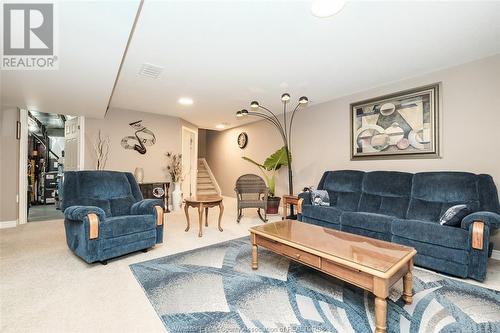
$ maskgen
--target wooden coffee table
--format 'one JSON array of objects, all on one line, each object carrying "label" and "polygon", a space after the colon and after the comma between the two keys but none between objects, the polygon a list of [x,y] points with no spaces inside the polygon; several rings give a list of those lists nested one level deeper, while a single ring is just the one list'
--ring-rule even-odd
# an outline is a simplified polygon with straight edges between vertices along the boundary
[{"label": "wooden coffee table", "polygon": [[208,226],[208,212],[209,208],[217,206],[219,207],[218,229],[222,232],[221,222],[222,216],[224,210],[223,201],[223,197],[216,195],[198,195],[196,196],[190,197],[184,200],[185,204],[184,208],[187,221],[187,226],[184,232],[187,232],[190,228],[190,220],[188,212],[188,207],[197,207],[199,216],[199,232],[198,237],[202,237],[202,230],[203,210],[205,210],[205,226]]},{"label": "wooden coffee table", "polygon": [[250,228],[252,247],[252,269],[258,269],[258,246],[262,246],[274,252],[369,291],[375,295],[375,308],[376,332],[381,333],[387,330],[387,299],[391,286],[402,278],[404,287],[403,297],[405,304],[411,304],[413,296],[412,290],[413,280],[412,276],[413,258],[417,252],[414,248],[326,228],[291,220],[285,220]]}]

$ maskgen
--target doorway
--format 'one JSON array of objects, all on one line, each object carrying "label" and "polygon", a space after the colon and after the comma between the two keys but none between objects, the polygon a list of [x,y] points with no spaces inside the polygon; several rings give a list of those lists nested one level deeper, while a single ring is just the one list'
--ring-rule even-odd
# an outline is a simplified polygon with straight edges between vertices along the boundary
[{"label": "doorway", "polygon": [[197,164],[198,144],[198,132],[188,127],[182,126],[182,172],[184,176],[184,180],[182,184],[182,190],[185,198],[195,195],[196,191]]},{"label": "doorway", "polygon": [[[20,110],[21,128],[20,153],[20,175],[19,179],[20,189],[27,189],[19,191],[19,223],[34,222],[63,219],[62,205],[63,195],[62,188],[65,170],[78,170],[83,164],[83,156],[79,153],[83,150],[81,144],[83,118],[57,114],[47,113],[36,111]],[[65,162],[69,163],[67,168]]]}]

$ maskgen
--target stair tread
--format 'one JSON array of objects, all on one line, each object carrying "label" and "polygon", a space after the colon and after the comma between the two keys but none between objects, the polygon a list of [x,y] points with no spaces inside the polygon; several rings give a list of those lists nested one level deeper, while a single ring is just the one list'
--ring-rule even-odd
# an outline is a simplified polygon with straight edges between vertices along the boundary
[{"label": "stair tread", "polygon": [[197,184],[197,194],[202,195],[220,195],[216,189],[215,184],[211,178],[209,173],[208,168],[204,160],[200,159],[198,161]]},{"label": "stair tread", "polygon": [[214,189],[216,188],[212,185],[214,184],[198,184],[198,188],[201,189]]}]

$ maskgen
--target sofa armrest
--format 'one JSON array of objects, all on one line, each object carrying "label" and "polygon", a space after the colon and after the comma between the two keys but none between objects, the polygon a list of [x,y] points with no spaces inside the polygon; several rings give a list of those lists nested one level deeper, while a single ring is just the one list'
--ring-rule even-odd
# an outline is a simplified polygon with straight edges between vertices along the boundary
[{"label": "sofa armrest", "polygon": [[471,239],[471,245],[472,249],[483,251],[484,249],[488,249],[489,237],[490,231],[499,227],[500,225],[500,215],[494,213],[492,212],[483,211],[479,212],[476,212],[468,215],[462,220],[461,224],[461,228],[469,231]]},{"label": "sofa armrest", "polygon": [[99,222],[105,221],[105,212],[101,208],[93,206],[69,206],[64,212],[65,220],[81,222],[82,224],[82,228],[87,229],[87,223],[88,225],[88,239],[93,240],[97,239],[99,236]]},{"label": "sofa armrest", "polygon": [[312,204],[311,197],[311,193],[307,191],[308,192],[302,192],[298,194],[298,198],[301,199],[303,199],[302,204],[303,205],[310,205]]},{"label": "sofa armrest", "polygon": [[492,245],[490,242],[490,234],[491,230],[497,227],[500,220],[500,215],[490,212],[476,212],[465,217],[462,221],[461,228],[467,230],[469,235],[470,244],[468,276],[479,281],[485,281],[487,271],[488,259]]},{"label": "sofa armrest", "polygon": [[496,229],[500,227],[500,215],[492,212],[484,211],[479,211],[481,212],[476,212],[468,215],[464,217],[461,223],[461,227],[467,231],[474,222],[481,222],[488,226],[491,230]]},{"label": "sofa armrest", "polygon": [[131,215],[155,215],[157,222],[157,228],[163,228],[164,208],[164,202],[160,199],[144,199],[132,205],[131,210]]},{"label": "sofa armrest", "polygon": [[75,221],[79,221],[83,222],[86,217],[90,214],[94,214],[98,217],[100,221],[104,221],[106,217],[104,210],[98,207],[94,206],[70,206],[65,209],[64,214],[65,218],[69,220]]},{"label": "sofa armrest", "polygon": [[155,206],[158,206],[164,209],[164,204],[162,200],[160,199],[144,199],[132,205],[131,210],[131,214],[134,215],[153,215],[156,213],[155,208]]}]

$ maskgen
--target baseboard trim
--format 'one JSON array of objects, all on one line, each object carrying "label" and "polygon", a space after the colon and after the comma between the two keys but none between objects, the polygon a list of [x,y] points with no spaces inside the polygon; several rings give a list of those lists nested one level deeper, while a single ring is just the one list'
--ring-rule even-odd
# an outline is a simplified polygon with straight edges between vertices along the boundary
[{"label": "baseboard trim", "polygon": [[14,220],[10,221],[0,221],[0,229],[16,227],[18,222],[17,220]]},{"label": "baseboard trim", "polygon": [[500,250],[493,250],[492,253],[491,258],[496,260],[500,260]]}]

